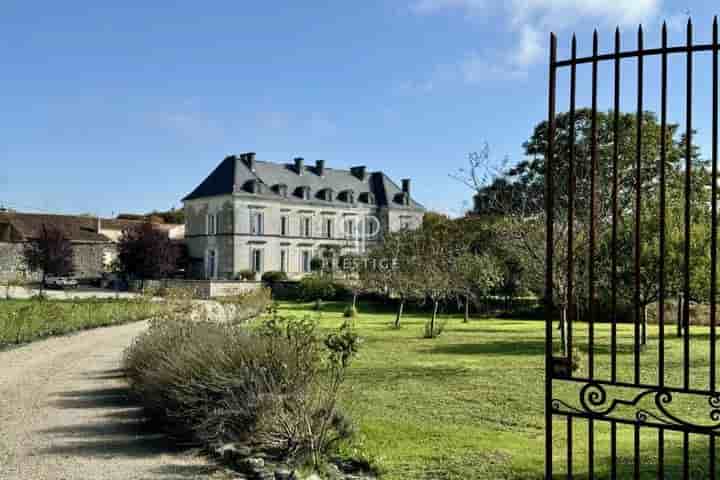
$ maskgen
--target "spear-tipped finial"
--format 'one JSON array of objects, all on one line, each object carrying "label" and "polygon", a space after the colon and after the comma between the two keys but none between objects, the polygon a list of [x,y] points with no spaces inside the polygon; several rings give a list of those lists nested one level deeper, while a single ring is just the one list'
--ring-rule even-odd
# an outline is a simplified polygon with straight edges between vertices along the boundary
[{"label": "spear-tipped finial", "polygon": [[596,28],[593,33],[593,55],[596,56],[597,56],[598,50],[598,32]]}]

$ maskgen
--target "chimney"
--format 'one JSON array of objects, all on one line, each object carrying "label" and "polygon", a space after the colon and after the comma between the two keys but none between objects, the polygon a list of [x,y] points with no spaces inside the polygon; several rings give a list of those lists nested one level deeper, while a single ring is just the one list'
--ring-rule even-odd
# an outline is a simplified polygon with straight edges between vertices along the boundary
[{"label": "chimney", "polygon": [[356,167],[351,167],[350,172],[351,170],[351,174],[355,176],[361,180],[365,180],[366,172],[366,166],[354,166]]},{"label": "chimney", "polygon": [[296,172],[299,175],[303,175],[304,165],[304,159],[301,157],[296,157],[294,160]]},{"label": "chimney", "polygon": [[319,176],[324,176],[325,170],[325,161],[323,160],[316,160],[316,171]]},{"label": "chimney", "polygon": [[241,157],[246,165],[250,170],[254,172],[256,169],[256,153],[254,152],[249,152],[242,155],[241,156]]},{"label": "chimney", "polygon": [[410,193],[410,188],[411,180],[406,178],[407,179],[402,179],[402,191],[407,194],[409,195]]}]

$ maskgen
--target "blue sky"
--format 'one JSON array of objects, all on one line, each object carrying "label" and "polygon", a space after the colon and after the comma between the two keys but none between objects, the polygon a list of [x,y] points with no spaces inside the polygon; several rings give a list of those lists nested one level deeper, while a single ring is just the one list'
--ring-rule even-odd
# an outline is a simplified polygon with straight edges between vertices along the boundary
[{"label": "blue sky", "polygon": [[[572,30],[579,33],[580,54],[590,53],[592,27],[600,29],[602,50],[610,49],[614,25],[622,25],[624,44],[633,48],[637,22],[646,24],[647,46],[658,46],[660,19],[669,20],[671,44],[681,42],[688,11],[695,18],[697,41],[709,41],[712,16],[720,9],[711,2],[676,2],[665,0],[508,0],[503,2],[486,0],[289,1],[131,2],[105,2],[3,2],[0,18],[3,98],[0,125],[3,141],[0,147],[0,203],[17,209],[108,215],[173,207],[228,154],[255,151],[261,160],[289,161],[296,156],[325,160],[330,167],[361,165],[387,172],[392,178],[412,177],[415,197],[431,209],[458,214],[472,193],[448,175],[466,164],[466,154],[489,142],[493,159],[521,160],[523,142],[546,113],[548,31],[558,31],[561,57],[566,56]],[[709,63],[699,59],[696,66],[698,143],[708,152]],[[671,82],[671,120],[683,122],[683,78]],[[647,62],[647,109],[657,109],[656,62]],[[601,108],[611,106],[610,69],[602,69]],[[634,86],[629,72],[624,83],[623,108],[632,111]],[[579,104],[585,102],[589,88],[586,72],[580,72]],[[683,61],[672,59],[673,78],[679,73]],[[558,110],[566,109],[566,99],[559,99]]]}]

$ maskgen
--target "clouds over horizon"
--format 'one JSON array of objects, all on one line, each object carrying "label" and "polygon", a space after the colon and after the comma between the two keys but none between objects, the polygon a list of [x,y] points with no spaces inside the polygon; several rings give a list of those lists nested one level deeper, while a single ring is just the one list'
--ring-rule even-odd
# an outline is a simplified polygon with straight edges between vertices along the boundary
[{"label": "clouds over horizon", "polygon": [[[590,23],[614,26],[632,25],[653,20],[657,17],[661,10],[661,0],[510,0],[502,4],[489,0],[416,0],[408,6],[411,12],[417,15],[432,15],[456,12],[462,13],[468,21],[484,18],[498,19],[497,25],[511,38],[511,46],[498,58],[479,57],[475,54],[468,54],[469,60],[468,67],[473,68],[476,74],[460,77],[467,84],[477,83],[482,77],[492,79],[504,73],[508,79],[525,77],[526,70],[544,58],[544,43],[550,30],[563,31],[581,23]],[[490,75],[482,76],[476,67],[485,65]]]}]

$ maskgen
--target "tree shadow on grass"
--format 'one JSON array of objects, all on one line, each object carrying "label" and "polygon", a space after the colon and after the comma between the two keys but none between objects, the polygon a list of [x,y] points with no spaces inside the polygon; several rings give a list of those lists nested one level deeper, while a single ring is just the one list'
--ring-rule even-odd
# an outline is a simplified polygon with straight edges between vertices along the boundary
[{"label": "tree shadow on grass", "polygon": [[501,341],[492,341],[480,343],[468,343],[437,345],[430,349],[430,353],[441,354],[472,355],[520,355],[524,356],[539,355],[544,354],[545,345],[544,341],[519,341],[515,342]]}]

